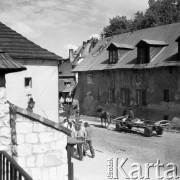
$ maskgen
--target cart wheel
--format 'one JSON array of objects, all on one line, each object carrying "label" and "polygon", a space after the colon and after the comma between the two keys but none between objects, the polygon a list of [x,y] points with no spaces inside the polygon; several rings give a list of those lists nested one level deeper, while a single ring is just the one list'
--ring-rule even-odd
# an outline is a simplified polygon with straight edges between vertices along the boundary
[{"label": "cart wheel", "polygon": [[116,123],[116,131],[121,131],[122,130],[121,125],[120,123]]},{"label": "cart wheel", "polygon": [[152,133],[152,131],[148,128],[147,127],[144,129],[144,133],[146,137],[151,137]]},{"label": "cart wheel", "polygon": [[161,127],[157,127],[156,133],[158,134],[156,135],[162,135],[163,133],[163,128]]},{"label": "cart wheel", "polygon": [[131,131],[132,127],[130,124],[129,124],[127,125],[128,129],[130,129]]}]

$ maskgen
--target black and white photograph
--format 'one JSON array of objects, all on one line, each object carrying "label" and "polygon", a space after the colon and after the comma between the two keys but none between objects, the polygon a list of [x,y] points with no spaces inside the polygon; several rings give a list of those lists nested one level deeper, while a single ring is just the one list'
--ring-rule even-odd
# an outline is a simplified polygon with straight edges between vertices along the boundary
[{"label": "black and white photograph", "polygon": [[180,179],[180,0],[0,0],[0,180],[176,180]]}]

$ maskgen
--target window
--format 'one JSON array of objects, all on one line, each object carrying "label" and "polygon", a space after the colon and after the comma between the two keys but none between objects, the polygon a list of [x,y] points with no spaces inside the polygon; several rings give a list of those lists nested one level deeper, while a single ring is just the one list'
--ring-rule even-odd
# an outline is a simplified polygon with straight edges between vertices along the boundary
[{"label": "window", "polygon": [[25,87],[29,87],[32,88],[32,78],[30,77],[26,77],[24,83],[25,83]]},{"label": "window", "polygon": [[87,74],[87,83],[92,83],[92,74]]},{"label": "window", "polygon": [[169,102],[169,90],[163,90],[163,97],[164,95],[163,99],[164,97],[164,102]]},{"label": "window", "polygon": [[110,88],[109,90],[109,94],[108,101],[110,103],[114,103],[115,101],[115,93],[114,88]]},{"label": "window", "polygon": [[109,52],[109,62],[112,63],[116,63],[117,61],[117,50],[112,50],[110,51]]},{"label": "window", "polygon": [[137,60],[138,64],[149,63],[149,48],[147,47],[138,47],[138,62]]},{"label": "window", "polygon": [[138,106],[146,106],[146,90],[142,89],[137,89],[136,92],[136,101]]},{"label": "window", "polygon": [[71,84],[71,82],[64,82],[65,87],[66,86],[70,86]]},{"label": "window", "polygon": [[122,104],[125,105],[129,105],[130,103],[130,93],[129,89],[125,88],[122,88],[121,91],[121,96]]}]

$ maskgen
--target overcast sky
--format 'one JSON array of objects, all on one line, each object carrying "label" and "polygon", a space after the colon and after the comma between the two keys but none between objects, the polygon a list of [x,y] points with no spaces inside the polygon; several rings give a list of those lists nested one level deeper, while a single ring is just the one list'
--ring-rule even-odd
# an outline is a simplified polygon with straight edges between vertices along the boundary
[{"label": "overcast sky", "polygon": [[122,15],[132,18],[135,12],[139,11],[143,11],[148,8],[148,0],[0,0],[0,21],[18,32],[42,47],[47,49],[63,57],[67,57],[69,48],[75,48],[81,45],[82,41],[88,40],[92,35],[95,36],[99,34],[102,30],[104,26],[108,25],[109,19],[117,15],[123,16]]}]

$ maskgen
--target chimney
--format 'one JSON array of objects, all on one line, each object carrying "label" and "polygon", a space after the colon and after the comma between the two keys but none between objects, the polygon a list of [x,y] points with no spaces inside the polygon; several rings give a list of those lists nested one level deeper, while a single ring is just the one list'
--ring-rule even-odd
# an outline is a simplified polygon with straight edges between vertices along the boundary
[{"label": "chimney", "polygon": [[69,56],[70,62],[73,62],[74,60],[73,49],[69,49]]},{"label": "chimney", "polygon": [[83,41],[83,48],[85,48],[86,42],[87,41]]}]

